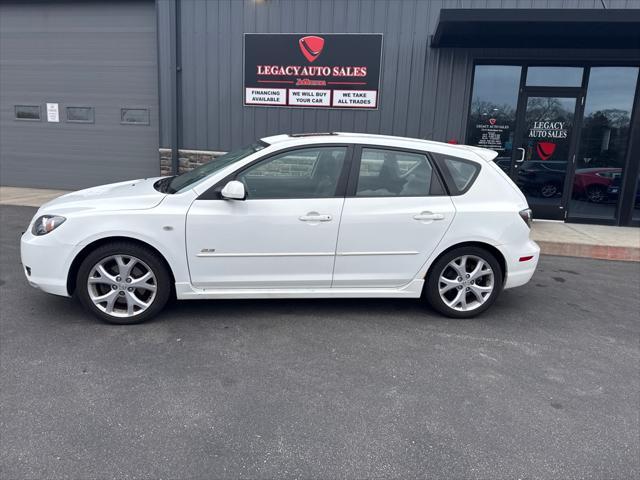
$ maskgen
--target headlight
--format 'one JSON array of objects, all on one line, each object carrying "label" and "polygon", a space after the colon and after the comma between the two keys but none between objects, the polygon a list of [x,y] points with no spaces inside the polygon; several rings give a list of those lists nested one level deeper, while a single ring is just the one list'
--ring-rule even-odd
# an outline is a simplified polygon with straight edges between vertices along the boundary
[{"label": "headlight", "polygon": [[32,234],[38,236],[46,235],[58,227],[67,220],[65,217],[52,215],[43,215],[38,218],[34,223],[32,230]]}]

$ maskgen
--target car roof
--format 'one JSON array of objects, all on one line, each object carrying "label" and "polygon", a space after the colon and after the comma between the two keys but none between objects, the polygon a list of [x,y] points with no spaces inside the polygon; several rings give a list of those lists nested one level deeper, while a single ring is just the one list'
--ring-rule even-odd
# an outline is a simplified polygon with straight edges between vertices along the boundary
[{"label": "car roof", "polygon": [[271,145],[282,146],[283,148],[301,145],[306,145],[318,143],[347,143],[375,145],[428,151],[458,156],[475,160],[482,159],[486,161],[491,161],[498,155],[495,151],[477,147],[439,142],[415,138],[374,134],[343,132],[329,132],[325,133],[284,134],[266,137],[260,140]]}]

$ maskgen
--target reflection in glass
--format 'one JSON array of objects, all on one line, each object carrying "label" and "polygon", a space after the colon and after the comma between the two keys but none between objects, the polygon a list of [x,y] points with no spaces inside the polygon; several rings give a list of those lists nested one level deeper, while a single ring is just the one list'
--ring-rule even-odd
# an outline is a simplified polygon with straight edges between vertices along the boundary
[{"label": "reflection in glass", "polygon": [[507,172],[510,170],[519,86],[521,73],[521,66],[477,65],[475,71],[470,114],[466,144],[492,149],[498,152],[497,164]]},{"label": "reflection in glass", "polygon": [[579,87],[582,85],[583,67],[568,67],[546,66],[544,67],[528,67],[526,82],[526,86],[541,86],[564,87]]},{"label": "reflection in glass", "polygon": [[640,172],[639,172],[636,184],[636,188],[634,196],[634,200],[632,214],[632,220],[636,221],[640,221]]},{"label": "reflection in glass", "polygon": [[516,184],[522,189],[537,218],[556,218],[561,214],[560,210],[571,141],[573,132],[576,97],[548,97],[528,97],[526,106],[523,139],[524,161],[517,164]]},{"label": "reflection in glass", "polygon": [[629,135],[631,113],[638,74],[638,67],[593,67],[590,72],[580,142],[578,150],[570,210],[571,217],[614,219],[621,186],[623,182],[622,176]]}]

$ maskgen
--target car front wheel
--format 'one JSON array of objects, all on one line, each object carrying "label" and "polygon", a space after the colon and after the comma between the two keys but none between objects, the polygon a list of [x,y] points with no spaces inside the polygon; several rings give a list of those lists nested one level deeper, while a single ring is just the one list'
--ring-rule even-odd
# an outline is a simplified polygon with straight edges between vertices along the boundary
[{"label": "car front wheel", "polygon": [[76,283],[76,295],[84,307],[99,318],[110,323],[121,324],[129,324],[138,323],[149,319],[161,311],[169,298],[171,289],[171,281],[169,273],[163,262],[154,251],[136,244],[125,242],[119,242],[100,246],[86,257],[79,268]]},{"label": "car front wheel", "polygon": [[476,316],[488,309],[497,298],[502,289],[502,271],[499,263],[493,254],[486,250],[478,247],[461,247],[452,250],[441,256],[433,265],[426,280],[426,297],[432,307],[444,315],[454,318],[468,318]]}]

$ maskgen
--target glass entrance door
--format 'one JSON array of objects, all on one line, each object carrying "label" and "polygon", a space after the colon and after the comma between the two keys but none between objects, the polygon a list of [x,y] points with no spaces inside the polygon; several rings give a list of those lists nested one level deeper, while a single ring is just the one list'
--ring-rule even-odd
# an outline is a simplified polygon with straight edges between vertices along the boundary
[{"label": "glass entrance door", "polygon": [[518,121],[511,173],[513,179],[526,196],[535,218],[564,220],[567,198],[567,174],[573,158],[575,146],[575,122],[578,96],[542,95],[525,94]]}]

